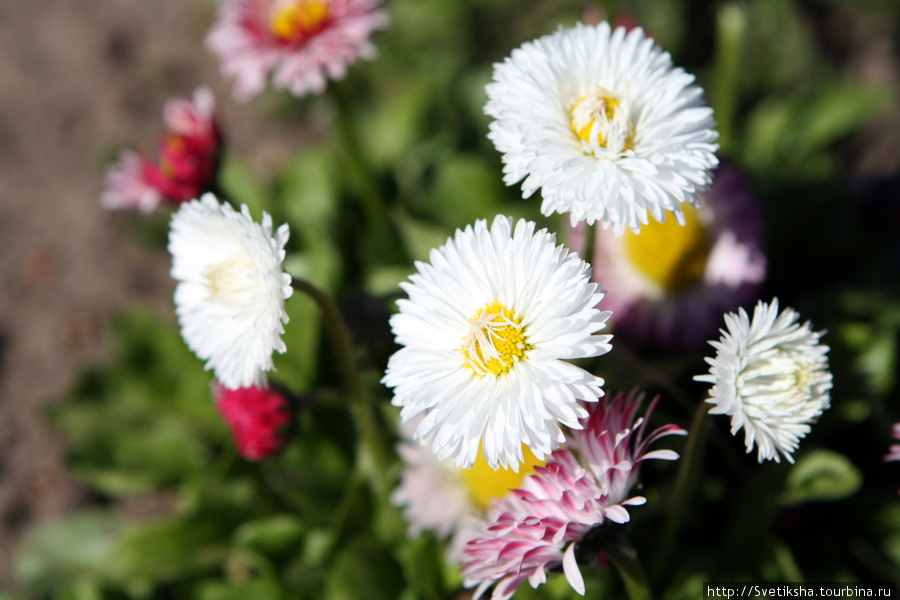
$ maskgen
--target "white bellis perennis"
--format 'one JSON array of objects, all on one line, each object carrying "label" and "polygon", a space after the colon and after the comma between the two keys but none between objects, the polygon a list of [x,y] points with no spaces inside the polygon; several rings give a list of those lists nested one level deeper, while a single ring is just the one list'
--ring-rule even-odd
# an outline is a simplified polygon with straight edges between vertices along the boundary
[{"label": "white bellis perennis", "polygon": [[230,204],[220,204],[212,194],[205,194],[202,199],[183,204],[172,217],[168,247],[173,259],[171,274],[177,282],[174,299],[182,335],[189,348],[200,358],[207,361],[206,368],[214,370],[217,380],[228,389],[266,385],[266,371],[273,370],[272,351],[285,352],[285,346],[280,336],[284,333],[283,323],[289,322],[283,303],[292,293],[291,278],[281,269],[289,232],[286,224],[279,227],[273,237],[271,216],[264,212],[261,225],[253,221],[245,204],[238,213]]},{"label": "white bellis perennis", "polygon": [[711,182],[710,171],[717,163],[714,125],[711,109],[704,104],[700,87],[691,85],[695,77],[672,65],[671,56],[659,48],[638,27],[627,33],[624,28],[613,29],[605,22],[595,26],[580,24],[524,44],[502,63],[495,63],[493,81],[485,87],[489,98],[484,111],[495,119],[490,125],[489,137],[503,155],[505,184],[512,185],[522,180],[523,198],[541,189],[543,214],[569,213],[573,225],[582,220],[613,228],[618,235],[628,227],[637,232],[650,216],[662,223],[668,210],[683,224],[681,203],[697,204],[696,194]]},{"label": "white bellis perennis", "polygon": [[429,264],[419,262],[409,282],[401,285],[410,298],[398,301],[399,311],[390,321],[400,349],[390,358],[383,382],[394,389],[393,404],[402,407],[401,418],[405,421],[421,415],[414,439],[431,447],[439,459],[453,457],[456,466],[471,468],[481,447],[489,465],[516,468],[523,460],[523,443],[540,459],[566,439],[560,425],[580,429],[579,419],[587,414],[580,401],[594,402],[603,395],[603,380],[565,361],[601,355],[609,351],[609,335],[593,335],[604,327],[609,314],[595,308],[604,295],[598,285],[590,282],[590,266],[561,245],[557,247],[555,236],[545,230],[535,231],[535,223],[498,216],[489,228],[485,220],[458,232],[443,246],[431,252]]},{"label": "white bellis perennis", "polygon": [[695,376],[695,380],[712,384],[708,403],[715,404],[709,414],[726,414],[732,417],[731,434],[735,434],[743,427],[747,453],[756,445],[759,463],[767,459],[780,462],[779,452],[791,463],[799,441],[809,433],[811,424],[830,406],[830,392],[832,381],[827,358],[828,346],[819,343],[824,332],[813,332],[810,323],[798,324],[798,312],[788,308],[779,313],[777,298],[770,304],[758,302],[751,320],[742,308],[738,314],[725,314],[726,326],[719,341],[709,342],[717,351],[716,357],[704,359],[712,366],[708,375]]}]

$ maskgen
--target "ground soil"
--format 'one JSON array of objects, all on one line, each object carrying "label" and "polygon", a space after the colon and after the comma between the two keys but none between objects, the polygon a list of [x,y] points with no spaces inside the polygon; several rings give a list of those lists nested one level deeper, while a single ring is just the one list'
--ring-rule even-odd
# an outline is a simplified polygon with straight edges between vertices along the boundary
[{"label": "ground soil", "polygon": [[[79,369],[109,357],[108,320],[136,300],[155,306],[162,315],[171,315],[172,283],[168,276],[169,258],[164,252],[135,244],[129,234],[138,215],[106,212],[97,206],[105,167],[120,145],[152,147],[161,130],[163,104],[168,97],[190,95],[197,85],[208,84],[215,90],[232,147],[263,175],[270,174],[300,141],[297,129],[260,117],[259,104],[235,105],[218,75],[216,61],[203,47],[202,38],[214,16],[213,1],[63,0],[1,0],[0,11],[0,365],[0,589],[16,589],[12,558],[16,547],[34,524],[51,520],[90,500],[85,491],[64,472],[65,443],[45,423],[44,410],[62,397]],[[817,17],[815,25],[842,68],[863,78],[898,83],[896,39],[890,26],[831,9]],[[896,110],[871,129],[850,167],[870,175],[885,176],[900,169],[900,119]]]},{"label": "ground soil", "polygon": [[65,474],[63,459],[66,445],[46,424],[45,409],[63,396],[79,369],[109,357],[108,319],[137,300],[152,305],[166,318],[171,318],[173,285],[168,275],[169,259],[164,251],[134,242],[137,215],[106,212],[98,206],[105,168],[121,146],[138,146],[151,150],[161,132],[163,104],[168,97],[191,95],[198,84],[210,85],[216,93],[231,145],[261,174],[270,174],[299,141],[296,129],[260,117],[258,107],[232,103],[213,56],[205,50],[202,39],[215,14],[213,2],[110,0],[1,0],[0,11],[0,319],[0,590],[16,588],[11,558],[17,545],[32,525],[55,518],[86,501],[85,491]]}]

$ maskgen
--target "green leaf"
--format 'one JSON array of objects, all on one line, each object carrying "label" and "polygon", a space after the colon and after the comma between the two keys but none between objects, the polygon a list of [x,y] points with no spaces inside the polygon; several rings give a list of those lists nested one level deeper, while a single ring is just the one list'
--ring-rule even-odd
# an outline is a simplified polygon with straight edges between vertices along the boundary
[{"label": "green leaf", "polygon": [[126,589],[136,591],[150,590],[157,585],[204,573],[220,567],[227,556],[231,525],[229,519],[219,519],[213,511],[208,511],[200,517],[175,517],[135,528],[125,533],[111,550],[104,568],[108,578]]},{"label": "green leaf", "polygon": [[[112,428],[103,445],[109,448],[109,461],[101,460],[95,454],[95,460],[78,462],[72,470],[75,475],[102,492],[113,495],[122,495],[140,493],[178,483],[186,474],[203,469],[209,462],[210,456],[207,447],[191,428],[181,421],[162,416],[152,422],[150,427],[132,423],[126,428]],[[98,447],[98,454],[103,451]]]},{"label": "green leaf", "polygon": [[404,580],[424,597],[434,599],[443,598],[448,594],[443,582],[444,558],[444,549],[434,539],[432,535],[424,535],[408,542],[399,550],[398,555],[403,570]]},{"label": "green leaf", "polygon": [[425,73],[420,76],[400,79],[391,78],[388,85],[383,86],[377,102],[359,121],[366,124],[359,133],[368,156],[377,168],[383,168],[395,162],[402,154],[411,150],[422,137],[425,114],[431,105],[435,87],[432,75]]},{"label": "green leaf", "polygon": [[25,541],[16,558],[15,568],[18,576],[30,590],[40,593],[46,593],[72,579],[97,578],[103,570],[117,538],[123,530],[123,524],[119,518],[107,511],[92,510],[72,514],[64,519],[38,526]]},{"label": "green leaf", "polygon": [[212,581],[203,584],[199,587],[196,597],[199,600],[280,600],[285,597],[285,591],[277,581],[270,579],[256,579],[251,581],[237,584],[233,584],[219,581]]},{"label": "green leaf", "polygon": [[473,155],[455,155],[441,164],[432,194],[431,209],[448,225],[453,228],[464,227],[479,219],[488,218],[494,214],[500,199],[504,197],[504,188],[502,180],[493,163],[481,157]]},{"label": "green leaf", "polygon": [[401,592],[402,573],[385,548],[368,538],[357,538],[345,546],[337,557],[328,575],[324,597],[333,600],[395,600]]},{"label": "green leaf", "polygon": [[271,212],[270,205],[270,189],[254,172],[248,164],[236,156],[230,153],[225,156],[218,175],[220,185],[226,195],[237,208],[242,204],[246,204],[257,219],[263,211]]},{"label": "green leaf", "polygon": [[858,352],[853,362],[853,367],[864,379],[870,392],[877,395],[886,395],[896,384],[896,369],[898,352],[896,335],[897,328],[884,323],[847,322],[841,325],[838,334],[846,345]]},{"label": "green leaf", "polygon": [[842,454],[826,450],[815,450],[801,457],[788,474],[785,489],[779,501],[786,505],[812,501],[836,501],[850,496],[857,492],[862,484],[862,475],[858,468]]},{"label": "green leaf", "polygon": [[[80,578],[54,595],[54,600],[103,600],[103,593],[99,584],[91,579],[84,578]],[[0,593],[0,600],[4,600],[4,596]]]},{"label": "green leaf", "polygon": [[445,227],[440,227],[415,218],[397,210],[393,216],[409,255],[414,260],[427,261],[431,250],[445,244],[452,230]]},{"label": "green leaf", "polygon": [[743,161],[758,170],[780,172],[784,176],[804,178],[821,178],[829,174],[833,160],[827,152],[835,143],[859,130],[878,115],[889,104],[891,96],[886,89],[875,86],[864,86],[849,82],[838,82],[800,93],[772,95],[760,102],[748,116],[742,147]]},{"label": "green leaf", "polygon": [[307,529],[300,519],[293,515],[279,514],[249,521],[240,526],[234,533],[234,540],[236,544],[266,553],[278,552],[290,547],[299,546],[300,539]]},{"label": "green leaf", "polygon": [[340,181],[340,167],[331,148],[319,145],[310,148],[296,155],[285,167],[279,177],[279,198],[281,211],[290,224],[293,232],[295,227],[303,232],[305,246],[316,245],[330,240],[329,227],[335,218],[339,209]]}]

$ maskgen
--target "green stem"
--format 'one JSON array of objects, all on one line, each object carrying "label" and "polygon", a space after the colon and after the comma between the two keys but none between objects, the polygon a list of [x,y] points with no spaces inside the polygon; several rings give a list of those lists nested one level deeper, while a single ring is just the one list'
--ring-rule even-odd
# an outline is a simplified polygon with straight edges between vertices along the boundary
[{"label": "green stem", "polygon": [[665,373],[644,360],[641,357],[617,340],[615,340],[615,351],[613,354],[660,387],[679,403],[686,412],[690,412],[695,404],[694,400],[689,396],[670,378]]},{"label": "green stem", "polygon": [[734,135],[733,128],[737,102],[741,61],[745,30],[745,16],[742,8],[735,4],[724,4],[719,10],[717,17],[717,43],[715,59],[715,76],[712,100],[718,130],[720,134],[719,140],[721,151],[727,153],[730,149]]},{"label": "green stem", "polygon": [[606,553],[615,566],[625,585],[630,600],[651,600],[652,596],[646,575],[637,557],[637,553],[624,538],[619,543],[607,549]]},{"label": "green stem", "polygon": [[372,482],[378,493],[384,495],[389,491],[388,470],[390,463],[378,420],[371,401],[361,383],[350,335],[336,306],[329,296],[306,281],[294,278],[291,283],[295,289],[308,295],[318,306],[322,312],[326,327],[332,340],[337,358],[344,375],[350,398],[350,407],[361,441],[358,458],[360,462],[371,461],[373,469]]},{"label": "green stem", "polygon": [[697,408],[692,422],[684,454],[680,462],[680,468],[676,482],[673,497],[657,548],[657,553],[653,566],[654,574],[658,576],[664,571],[676,539],[685,517],[688,504],[695,489],[702,461],[703,451],[707,434],[709,417],[708,408],[705,403],[701,403]]},{"label": "green stem", "polygon": [[374,170],[366,157],[362,142],[358,134],[358,128],[352,119],[348,101],[343,90],[339,84],[330,87],[331,95],[337,106],[336,125],[342,146],[346,157],[349,174],[356,184],[360,202],[370,226],[382,229],[388,229],[388,223],[384,209],[384,204],[376,181],[373,176]]}]

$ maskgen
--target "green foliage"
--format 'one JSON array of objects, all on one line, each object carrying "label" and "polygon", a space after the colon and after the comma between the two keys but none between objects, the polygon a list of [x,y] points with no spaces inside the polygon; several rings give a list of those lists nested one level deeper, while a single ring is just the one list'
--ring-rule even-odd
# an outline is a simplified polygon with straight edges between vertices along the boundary
[{"label": "green foliage", "polygon": [[786,487],[781,499],[782,504],[794,504],[811,501],[833,501],[842,499],[857,492],[862,484],[862,476],[859,470],[844,456],[838,453],[825,450],[817,450],[804,455],[787,475]]},{"label": "green foliage", "polygon": [[[398,417],[380,380],[394,343],[387,320],[402,292],[398,285],[458,228],[501,214],[530,218],[566,238],[564,219],[540,215],[540,193],[522,200],[519,185],[504,186],[501,159],[486,136],[489,120],[483,111],[492,64],[526,41],[575,21],[596,8],[635,18],[705,87],[722,129],[722,154],[746,172],[766,208],[770,238],[768,295],[778,295],[827,332],[835,384],[831,407],[801,446],[794,465],[758,464],[720,417],[712,418],[695,495],[689,499],[673,557],[653,565],[676,482],[676,467],[645,465],[639,493],[649,499],[626,528],[658,596],[671,600],[701,597],[704,580],[900,580],[900,466],[882,464],[892,423],[900,419],[896,399],[900,326],[896,226],[865,213],[873,205],[889,211],[891,198],[860,198],[848,182],[846,153],[865,144],[868,127],[896,104],[896,92],[882,84],[856,82],[823,47],[815,11],[833,5],[895,21],[900,11],[890,0],[802,2],[798,0],[540,2],[536,0],[392,0],[390,27],[374,37],[379,59],[351,66],[346,81],[330,82],[325,96],[298,101],[275,93],[242,108],[246,115],[304,122],[313,135],[267,180],[234,151],[225,152],[218,180],[220,195],[291,228],[284,269],[335,299],[350,330],[351,352],[361,371],[358,391],[348,385],[346,367],[334,359],[339,344],[312,298],[298,291],[286,302],[285,354],[275,354],[271,380],[288,394],[298,411],[282,453],[260,464],[241,460],[212,400],[212,376],[184,345],[173,319],[138,306],[112,322],[113,355],[109,363],[86,370],[48,417],[69,444],[68,471],[92,491],[93,505],[35,528],[16,556],[26,600],[185,599],[211,600],[296,598],[438,600],[463,596],[461,574],[446,559],[446,544],[427,534],[412,540],[389,494],[402,465],[390,451]],[[613,352],[582,365],[603,376],[610,391],[638,385],[663,398],[653,419],[687,426],[705,392],[691,377],[705,369],[702,353],[665,354],[616,337]],[[591,597],[622,597],[626,588],[604,558],[581,566]],[[537,591],[523,584],[515,598],[576,598],[565,578],[554,572]],[[131,236],[162,247],[166,218],[156,215]],[[354,392],[371,401],[372,416],[351,403]],[[373,440],[366,431],[367,423],[383,435]]]}]

